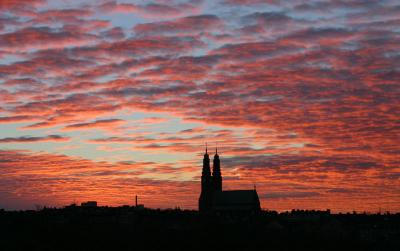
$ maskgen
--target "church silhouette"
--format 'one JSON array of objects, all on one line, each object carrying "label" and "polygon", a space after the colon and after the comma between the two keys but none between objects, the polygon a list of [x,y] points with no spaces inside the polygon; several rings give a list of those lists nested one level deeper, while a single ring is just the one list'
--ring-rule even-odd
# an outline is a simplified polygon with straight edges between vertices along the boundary
[{"label": "church silhouette", "polygon": [[210,159],[208,153],[207,147],[204,155],[201,182],[201,192],[199,200],[199,212],[238,212],[253,213],[261,211],[259,198],[255,186],[253,190],[232,190],[222,191],[222,179],[220,161],[217,147],[214,155],[212,173],[210,167]]}]

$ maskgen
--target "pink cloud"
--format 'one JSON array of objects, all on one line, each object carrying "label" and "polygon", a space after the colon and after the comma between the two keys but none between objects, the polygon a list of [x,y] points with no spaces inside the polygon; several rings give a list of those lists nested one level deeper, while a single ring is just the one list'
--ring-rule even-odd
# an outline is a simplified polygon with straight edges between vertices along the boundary
[{"label": "pink cloud", "polygon": [[[61,30],[56,30],[43,27],[29,27],[13,32],[6,33],[0,35],[0,48],[4,49],[10,52],[17,52],[35,49],[39,49],[62,48],[69,46],[80,46],[88,44],[96,40],[95,36],[88,34],[83,34],[78,32],[74,32]],[[18,44],[18,48],[14,47],[17,42]]]},{"label": "pink cloud", "polygon": [[48,1],[44,0],[2,0],[0,3],[0,10],[5,11],[11,11],[20,9],[25,8],[27,8],[36,7],[44,4]]},{"label": "pink cloud", "polygon": [[37,117],[33,116],[23,115],[19,115],[17,116],[10,116],[0,117],[0,123],[16,123],[23,122],[32,121],[37,119]]}]

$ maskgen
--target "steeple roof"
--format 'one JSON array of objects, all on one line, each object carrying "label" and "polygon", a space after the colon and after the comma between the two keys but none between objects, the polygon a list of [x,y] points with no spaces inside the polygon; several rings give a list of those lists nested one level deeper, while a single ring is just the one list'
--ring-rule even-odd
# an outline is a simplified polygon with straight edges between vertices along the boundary
[{"label": "steeple roof", "polygon": [[206,143],[206,147],[204,157],[208,157],[208,152],[207,141]]}]

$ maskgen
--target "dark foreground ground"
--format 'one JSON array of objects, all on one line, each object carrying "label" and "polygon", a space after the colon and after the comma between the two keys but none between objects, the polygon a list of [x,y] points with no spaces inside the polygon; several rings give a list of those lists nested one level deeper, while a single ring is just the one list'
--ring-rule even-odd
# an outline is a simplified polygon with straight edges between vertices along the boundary
[{"label": "dark foreground ground", "polygon": [[194,211],[137,209],[133,207],[125,207],[113,208],[103,207],[93,208],[71,207],[62,209],[46,209],[39,211],[24,211],[16,212],[0,211],[0,250],[204,250],[360,250],[400,250],[400,214],[369,215],[363,214],[329,214],[329,212],[301,211],[293,211],[289,213],[263,212],[258,215],[237,216],[227,215],[220,216],[202,215]]}]

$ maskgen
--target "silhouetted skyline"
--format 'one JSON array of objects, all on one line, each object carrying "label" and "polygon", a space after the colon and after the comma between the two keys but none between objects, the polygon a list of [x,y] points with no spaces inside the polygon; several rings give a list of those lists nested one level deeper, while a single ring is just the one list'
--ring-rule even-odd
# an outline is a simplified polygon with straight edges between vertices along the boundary
[{"label": "silhouetted skyline", "polygon": [[400,214],[377,214],[373,215],[349,213],[345,214],[332,214],[328,211],[318,211],[294,210],[290,212],[278,213],[274,211],[263,211],[256,214],[232,214],[226,212],[222,214],[202,214],[196,211],[175,209],[171,210],[156,210],[128,206],[118,207],[89,207],[70,206],[62,209],[45,208],[39,211],[21,211],[7,212],[0,210],[0,220],[3,226],[0,230],[0,238],[3,248],[7,250],[24,250],[28,249],[39,250],[133,250],[139,249],[152,250],[168,249],[181,250],[204,250],[212,247],[221,250],[322,250],[374,250],[397,251],[400,243]]}]

